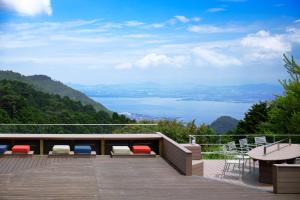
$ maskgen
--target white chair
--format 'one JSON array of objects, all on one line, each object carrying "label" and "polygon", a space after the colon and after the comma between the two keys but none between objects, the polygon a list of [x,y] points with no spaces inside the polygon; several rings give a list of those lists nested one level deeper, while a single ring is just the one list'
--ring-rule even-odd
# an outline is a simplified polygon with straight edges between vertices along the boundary
[{"label": "white chair", "polygon": [[242,163],[242,171],[244,174],[244,168],[247,163],[248,160],[250,167],[251,165],[250,161],[250,157],[251,156],[247,155],[248,150],[247,152],[242,150],[242,149],[237,147],[234,141],[227,143],[228,147],[228,151],[229,151],[231,155],[233,155],[235,159],[239,161],[239,169]]},{"label": "white chair", "polygon": [[266,145],[267,144],[266,137],[264,136],[260,136],[262,137],[257,137],[253,138],[255,139],[255,145],[258,146]]},{"label": "white chair", "polygon": [[[240,165],[240,161],[236,159],[235,160],[235,155],[234,157],[231,151],[228,151],[228,149],[226,145],[223,145],[222,149],[222,153],[224,157],[225,162],[222,175],[223,175],[223,177],[225,176],[226,172],[228,172],[230,168],[230,166],[233,166],[232,170],[234,170],[236,166],[239,166]],[[240,172],[240,169],[239,170]]]}]

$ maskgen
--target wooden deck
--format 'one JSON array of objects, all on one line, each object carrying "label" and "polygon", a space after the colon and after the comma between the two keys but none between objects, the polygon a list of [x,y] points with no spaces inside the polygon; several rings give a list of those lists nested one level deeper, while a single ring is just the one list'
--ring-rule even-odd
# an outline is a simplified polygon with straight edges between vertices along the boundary
[{"label": "wooden deck", "polygon": [[242,199],[246,198],[267,200],[270,199],[299,199],[300,195],[279,195],[261,190],[209,179],[204,177],[192,176],[182,176],[160,157],[152,159],[143,158],[137,159],[125,158],[113,159],[106,156],[98,156],[95,158],[54,158],[50,159],[45,156],[34,155],[32,158],[0,158],[0,200],[12,199],[16,200],[20,199],[24,200],[29,199],[81,199],[122,200],[126,199],[135,200],[152,200],[169,199],[175,200],[194,199],[225,200]]}]

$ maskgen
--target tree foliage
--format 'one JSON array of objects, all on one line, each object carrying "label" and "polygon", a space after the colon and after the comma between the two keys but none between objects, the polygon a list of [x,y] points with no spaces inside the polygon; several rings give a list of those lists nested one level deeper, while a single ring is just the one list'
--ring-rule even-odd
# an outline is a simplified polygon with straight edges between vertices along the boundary
[{"label": "tree foliage", "polygon": [[289,75],[289,79],[280,81],[284,89],[284,95],[276,97],[276,99],[271,103],[269,115],[269,121],[262,127],[273,133],[280,134],[300,134],[300,67],[295,61],[293,57],[289,58],[284,54],[284,65]]},{"label": "tree foliage", "polygon": [[285,54],[283,59],[284,63],[284,66],[290,77],[286,80],[280,80],[281,86],[282,84],[284,90],[284,94],[280,96],[276,96],[275,100],[268,102],[261,102],[252,106],[249,111],[245,114],[245,118],[239,123],[235,132],[237,134],[253,134],[251,133],[260,134],[300,134],[300,66],[296,62],[293,57],[289,58]]},{"label": "tree foliage", "polygon": [[[82,105],[81,102],[72,100],[68,97],[62,97],[58,95],[44,93],[36,90],[30,85],[16,81],[2,80],[0,83],[0,123],[42,124],[53,124],[57,123],[62,124],[74,124],[78,123],[83,124],[112,124],[117,123],[122,124],[136,122],[114,112],[112,116],[108,113],[104,111],[96,111],[92,105]],[[74,126],[48,127],[32,127],[28,126],[20,127],[5,127],[1,126],[0,132],[25,132],[64,133],[90,133],[111,132],[115,128],[111,127]]]}]

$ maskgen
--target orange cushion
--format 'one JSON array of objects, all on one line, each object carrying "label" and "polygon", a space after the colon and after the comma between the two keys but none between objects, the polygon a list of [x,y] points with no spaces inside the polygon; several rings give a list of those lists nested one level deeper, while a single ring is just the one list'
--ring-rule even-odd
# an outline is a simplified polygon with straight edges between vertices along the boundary
[{"label": "orange cushion", "polygon": [[30,146],[28,145],[14,145],[12,148],[12,152],[15,153],[28,153],[30,150]]},{"label": "orange cushion", "polygon": [[150,154],[151,152],[151,148],[149,146],[141,145],[134,145],[136,146],[132,146],[132,152],[135,154]]}]

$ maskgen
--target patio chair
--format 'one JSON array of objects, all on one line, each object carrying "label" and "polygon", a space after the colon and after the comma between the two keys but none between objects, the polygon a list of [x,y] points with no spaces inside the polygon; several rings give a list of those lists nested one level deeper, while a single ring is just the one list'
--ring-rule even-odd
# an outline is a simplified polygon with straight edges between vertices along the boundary
[{"label": "patio chair", "polygon": [[[240,161],[236,159],[235,158],[232,153],[233,152],[228,151],[228,149],[227,145],[223,145],[222,149],[222,153],[224,157],[225,162],[222,174],[223,178],[225,176],[226,172],[228,172],[230,168],[230,166],[233,166],[232,170],[234,170],[237,165],[239,166],[240,165]],[[240,169],[239,170],[240,172]]]},{"label": "patio chair", "polygon": [[[251,159],[249,155],[248,156],[248,152],[255,146],[248,144],[248,142],[247,138],[244,138],[239,140],[240,148],[240,152],[244,155],[244,159],[246,159],[246,161],[249,160],[250,170],[251,168]],[[254,165],[255,167],[255,162],[253,159]],[[245,163],[246,165],[246,162]]]},{"label": "patio chair", "polygon": [[267,144],[266,137],[265,136],[261,136],[259,137],[255,137],[254,140],[255,138],[255,143],[256,147],[259,146],[266,145]]},{"label": "patio chair", "polygon": [[238,160],[239,162],[239,169],[242,163],[242,172],[244,172],[244,167],[247,163],[247,159],[249,163],[249,165],[251,165],[250,160],[250,156],[247,155],[247,152],[249,151],[245,151],[242,149],[237,147],[235,142],[234,141],[227,143],[228,147],[228,152],[229,150],[230,154],[234,156],[234,158]]}]

